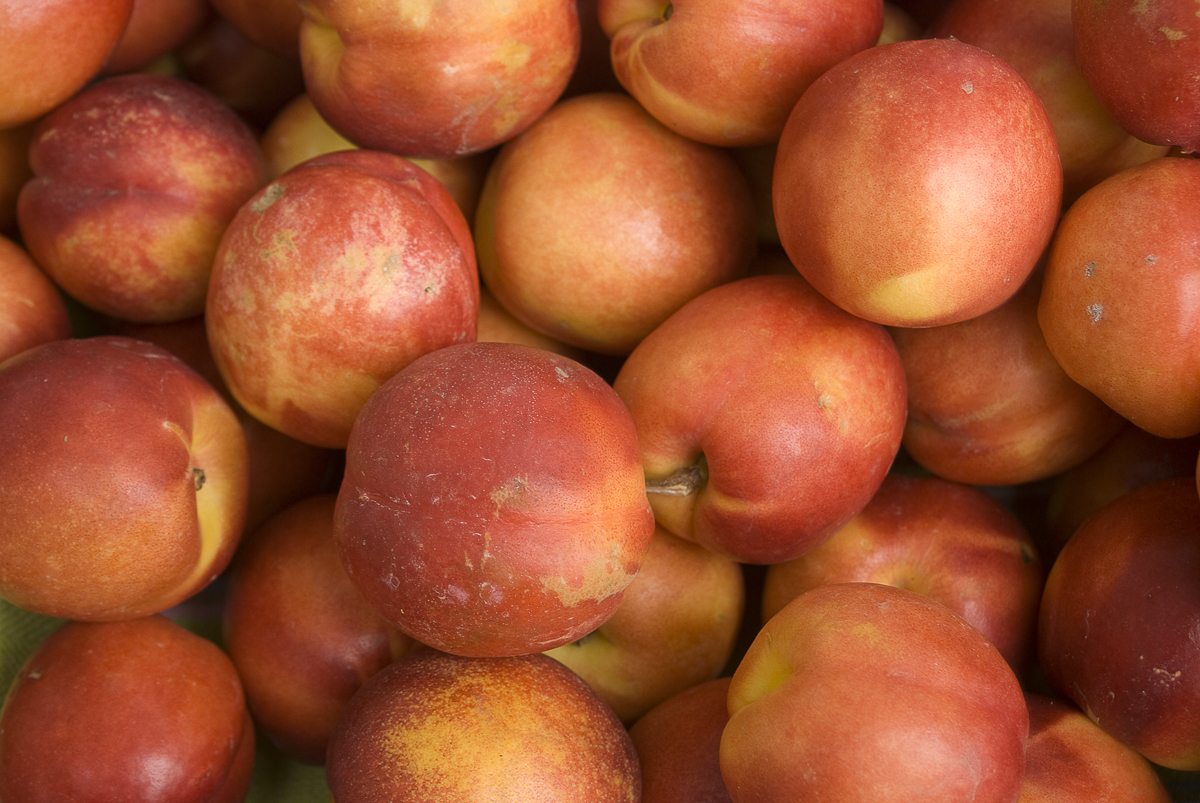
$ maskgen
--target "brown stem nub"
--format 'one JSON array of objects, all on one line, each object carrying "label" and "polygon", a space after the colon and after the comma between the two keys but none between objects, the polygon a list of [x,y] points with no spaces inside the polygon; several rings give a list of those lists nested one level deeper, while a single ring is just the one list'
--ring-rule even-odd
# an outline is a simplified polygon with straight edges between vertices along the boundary
[{"label": "brown stem nub", "polygon": [[655,480],[646,480],[646,493],[685,496],[693,494],[703,486],[707,480],[707,465],[702,455],[694,464],[681,468],[669,475]]}]

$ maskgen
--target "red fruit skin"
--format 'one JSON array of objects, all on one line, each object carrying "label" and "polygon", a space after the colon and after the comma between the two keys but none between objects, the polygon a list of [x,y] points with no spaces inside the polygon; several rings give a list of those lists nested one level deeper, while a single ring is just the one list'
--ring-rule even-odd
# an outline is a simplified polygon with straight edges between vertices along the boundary
[{"label": "red fruit skin", "polygon": [[243,800],[249,788],[255,755],[255,735],[238,674],[229,658],[215,644],[158,615],[128,621],[103,623],[68,622],[48,637],[23,664],[0,710],[0,799],[28,803],[96,803],[118,800],[136,803],[236,803]]},{"label": "red fruit skin", "polygon": [[1039,659],[1051,688],[1077,705],[1105,731],[1161,766],[1183,770],[1200,769],[1200,725],[1192,713],[1200,703],[1200,644],[1194,636],[1200,629],[1200,588],[1194,580],[1200,571],[1200,500],[1193,477],[1164,479],[1129,491],[1100,509],[1084,522],[1063,547],[1048,576],[1039,613]]}]

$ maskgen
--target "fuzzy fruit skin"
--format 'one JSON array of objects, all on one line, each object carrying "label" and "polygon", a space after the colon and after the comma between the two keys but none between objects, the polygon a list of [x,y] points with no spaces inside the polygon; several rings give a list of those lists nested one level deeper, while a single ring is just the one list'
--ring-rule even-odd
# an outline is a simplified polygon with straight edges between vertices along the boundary
[{"label": "fuzzy fruit skin", "polygon": [[728,699],[730,719],[723,733],[720,751],[721,770],[734,803],[808,799],[898,801],[1009,803],[1016,800],[1024,774],[1028,715],[1019,681],[998,651],[972,626],[944,606],[916,592],[881,584],[853,582],[818,587],[794,599],[762,628],[733,674]]},{"label": "fuzzy fruit skin", "polygon": [[179,320],[202,313],[214,256],[225,228],[241,206],[268,181],[266,161],[250,127],[213,93],[181,79],[145,73],[130,73],[97,81],[46,116],[35,129],[28,154],[34,176],[20,190],[17,211],[21,235],[31,255],[66,292],[91,309],[122,320],[152,323]]},{"label": "fuzzy fruit skin", "polygon": [[[741,562],[767,564],[793,559],[827,538],[864,507],[882,481],[899,449],[906,412],[905,379],[899,357],[884,328],[844,312],[795,274],[745,278],[707,291],[682,307],[639,344],[624,363],[613,385],[633,414],[651,503],[660,524],[667,530]],[[686,489],[674,479],[687,474]]]},{"label": "fuzzy fruit skin", "polygon": [[1200,768],[1200,727],[1192,713],[1200,703],[1200,646],[1194,636],[1200,626],[1200,592],[1194,579],[1200,568],[1200,502],[1194,478],[1185,476],[1162,480],[1128,491],[1089,517],[1062,548],[1047,578],[1039,614],[1039,659],[1051,689],[1071,700],[1107,732],[1163,767],[1190,771]]},{"label": "fuzzy fruit skin", "polygon": [[249,499],[248,450],[241,425],[227,402],[203,377],[163,348],[123,336],[57,340],[22,352],[0,365],[0,473],[0,595],[17,606],[49,615],[86,620],[130,619],[162,611],[195,594],[225,569],[241,537]]},{"label": "fuzzy fruit skin", "polygon": [[1137,0],[1071,0],[1076,56],[1089,86],[1121,126],[1145,142],[1180,147],[1186,154],[1200,148],[1200,90],[1194,77],[1194,66],[1200,57],[1200,21],[1193,3],[1183,0],[1166,0],[1150,3]]},{"label": "fuzzy fruit skin", "polygon": [[226,230],[215,258],[204,317],[215,361],[232,395],[251,415],[300,441],[341,450],[364,401],[386,380],[417,357],[440,347],[474,340],[479,304],[479,283],[469,226],[448,190],[427,172],[403,157],[378,151],[350,150],[319,155],[286,172],[243,205]]},{"label": "fuzzy fruit skin", "polygon": [[330,742],[326,766],[329,787],[338,803],[372,803],[376,801],[534,803],[569,800],[579,803],[638,803],[641,783],[637,756],[628,734],[614,714],[578,676],[554,660],[541,654],[494,658],[469,658],[426,650],[398,660],[370,678],[347,705]]},{"label": "fuzzy fruit skin", "polygon": [[1063,176],[1053,129],[1040,99],[1014,69],[987,51],[952,39],[919,39],[873,47],[843,60],[814,82],[795,105],[779,142],[773,180],[773,204],[780,241],[802,275],[831,300],[862,318],[892,326],[933,326],[969,319],[997,307],[1014,294],[1033,271],[1052,234],[1060,212]]},{"label": "fuzzy fruit skin", "polygon": [[409,157],[434,158],[464,156],[485,151],[517,135],[553,105],[565,89],[579,55],[581,33],[574,0],[526,0],[520,3],[472,0],[452,0],[435,3],[408,3],[399,10],[390,2],[343,3],[336,0],[300,0],[299,51],[307,90],[322,116],[345,137],[361,147],[388,151]]},{"label": "fuzzy fruit skin", "polygon": [[32,3],[21,0],[6,0],[0,4],[0,75],[4,75],[4,85],[0,92],[0,129],[8,129],[34,120],[55,108],[81,89],[98,74],[123,33],[132,13],[133,0],[53,0]]},{"label": "fuzzy fruit skin", "polygon": [[1068,375],[1134,424],[1159,437],[1177,438],[1200,434],[1200,351],[1195,346],[1195,329],[1200,323],[1200,297],[1193,290],[1200,273],[1200,163],[1192,158],[1165,157],[1118,173],[1089,190],[1065,212],[1047,256],[1046,272],[1037,315],[1048,347]]},{"label": "fuzzy fruit skin", "polygon": [[599,376],[575,361],[534,347],[505,343],[472,343],[446,347],[416,360],[381,387],[366,403],[352,430],[346,453],[346,468],[335,511],[334,538],[352,581],[384,617],[423,644],[460,655],[496,656],[544,651],[586,635],[613,614],[639,569],[654,530],[653,514],[646,497],[633,424],[621,400]]},{"label": "fuzzy fruit skin", "polygon": [[100,623],[68,622],[49,636],[25,662],[0,709],[0,799],[25,803],[128,801],[136,803],[235,803],[244,799],[252,776],[255,752],[254,726],[245,704],[241,682],[231,661],[215,644],[158,615],[128,621]]}]

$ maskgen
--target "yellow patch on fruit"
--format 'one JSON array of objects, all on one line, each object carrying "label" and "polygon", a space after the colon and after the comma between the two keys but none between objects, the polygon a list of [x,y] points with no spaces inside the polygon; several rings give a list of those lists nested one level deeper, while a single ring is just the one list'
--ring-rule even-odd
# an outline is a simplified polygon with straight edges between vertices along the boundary
[{"label": "yellow patch on fruit", "polygon": [[[414,799],[435,800],[448,790],[460,795],[471,791],[504,790],[513,782],[513,757],[529,755],[531,743],[538,744],[538,758],[556,766],[569,765],[571,755],[569,746],[539,725],[542,720],[539,704],[546,702],[501,688],[489,689],[489,681],[467,672],[452,684],[430,695],[423,706],[424,716],[387,733],[384,745],[388,758],[404,768],[412,782]],[[489,704],[496,694],[503,694],[502,704]]]},{"label": "yellow patch on fruit", "polygon": [[778,648],[771,630],[764,629],[748,654],[752,659],[745,664],[751,671],[745,671],[740,676],[735,673],[735,682],[731,685],[729,693],[729,709],[732,713],[771,694],[794,675],[795,669],[785,653]]},{"label": "yellow patch on fruit", "polygon": [[941,271],[930,268],[893,276],[878,282],[866,295],[861,303],[857,305],[869,317],[879,315],[890,320],[918,323],[933,319],[946,309],[945,276]]}]

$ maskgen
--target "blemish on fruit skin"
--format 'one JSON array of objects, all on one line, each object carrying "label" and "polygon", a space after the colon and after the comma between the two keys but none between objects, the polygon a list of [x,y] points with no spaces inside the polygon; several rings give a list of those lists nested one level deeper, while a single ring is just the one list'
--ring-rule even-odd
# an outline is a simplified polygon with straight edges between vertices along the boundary
[{"label": "blemish on fruit skin", "polygon": [[262,213],[285,195],[286,189],[282,183],[276,182],[266,187],[262,192],[260,196],[252,201],[250,205],[250,210],[256,213]]},{"label": "blemish on fruit skin", "polygon": [[1089,261],[1085,266],[1084,270],[1086,278],[1091,278],[1094,273],[1096,265],[1094,261]]},{"label": "blemish on fruit skin", "polygon": [[973,92],[973,83],[970,81],[966,81],[960,86],[965,93],[970,94]]},{"label": "blemish on fruit skin", "polygon": [[1088,316],[1092,323],[1097,323],[1103,315],[1103,307],[1099,302],[1088,305],[1086,309]]}]

